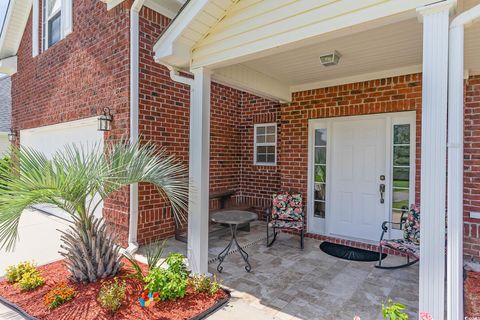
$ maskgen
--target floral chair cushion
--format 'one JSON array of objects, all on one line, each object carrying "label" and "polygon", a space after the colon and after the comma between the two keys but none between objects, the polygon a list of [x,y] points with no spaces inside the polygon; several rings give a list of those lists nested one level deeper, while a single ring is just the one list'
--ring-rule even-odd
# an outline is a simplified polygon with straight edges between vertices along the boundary
[{"label": "floral chair cushion", "polygon": [[411,242],[417,245],[421,244],[420,243],[420,211],[417,205],[412,205],[411,209],[407,216],[406,220],[404,223],[404,240]]},{"label": "floral chair cushion", "polygon": [[392,240],[382,240],[380,244],[387,247],[403,252],[407,254],[412,255],[418,258],[420,255],[420,248],[419,244],[414,243],[410,241],[403,239],[396,239]]},{"label": "floral chair cushion", "polygon": [[282,229],[286,228],[291,229],[296,229],[300,230],[303,228],[303,224],[301,220],[274,220],[270,222],[269,222],[268,226],[270,227]]},{"label": "floral chair cushion", "polygon": [[286,220],[303,221],[304,216],[303,209],[303,202],[302,197],[300,193],[292,193],[284,192],[286,193],[276,194],[273,195],[272,210],[272,219],[274,220],[278,219],[282,220]]}]

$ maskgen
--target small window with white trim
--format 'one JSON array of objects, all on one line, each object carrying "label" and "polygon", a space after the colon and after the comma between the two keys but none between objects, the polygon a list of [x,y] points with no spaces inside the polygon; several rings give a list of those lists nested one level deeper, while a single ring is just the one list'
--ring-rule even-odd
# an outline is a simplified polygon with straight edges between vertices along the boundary
[{"label": "small window with white trim", "polygon": [[44,51],[59,41],[63,38],[62,23],[62,0],[43,0],[43,31],[43,45]]},{"label": "small window with white trim", "polygon": [[277,123],[269,123],[267,124],[256,124],[254,127],[254,165],[276,165],[276,151],[277,133]]}]

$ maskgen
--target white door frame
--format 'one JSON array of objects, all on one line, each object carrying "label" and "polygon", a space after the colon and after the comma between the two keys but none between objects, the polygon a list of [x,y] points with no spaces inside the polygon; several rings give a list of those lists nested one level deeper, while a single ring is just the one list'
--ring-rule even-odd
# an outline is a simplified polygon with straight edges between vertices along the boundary
[{"label": "white door frame", "polygon": [[[364,119],[386,119],[386,125],[386,154],[385,165],[386,183],[385,201],[387,204],[385,207],[385,220],[391,220],[391,212],[392,166],[392,155],[393,151],[392,142],[392,135],[393,125],[398,124],[410,124],[410,135],[411,139],[410,158],[411,167],[410,172],[410,182],[409,197],[411,203],[415,202],[415,180],[416,142],[416,111],[409,111],[405,112],[386,113],[378,114],[341,117],[316,119],[309,119],[308,130],[308,157],[307,200],[307,232],[329,236],[333,236],[330,231],[331,217],[330,209],[331,197],[331,177],[332,151],[333,146],[332,127],[334,122],[343,121],[356,121]],[[323,128],[327,129],[327,146],[326,169],[326,208],[325,219],[314,218],[314,157],[315,129]],[[392,237],[401,237],[401,231],[394,230],[388,235]],[[336,234],[335,238],[340,238]],[[380,225],[379,227],[379,236],[380,234]]]}]

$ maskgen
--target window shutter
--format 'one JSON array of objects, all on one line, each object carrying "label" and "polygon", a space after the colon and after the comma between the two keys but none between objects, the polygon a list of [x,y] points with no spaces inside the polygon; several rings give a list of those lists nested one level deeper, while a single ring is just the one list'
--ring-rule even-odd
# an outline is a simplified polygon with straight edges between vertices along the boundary
[{"label": "window shutter", "polygon": [[32,57],[36,57],[39,53],[39,27],[40,23],[39,18],[39,1],[41,0],[34,0],[33,3],[32,24]]},{"label": "window shutter", "polygon": [[73,0],[61,0],[62,2],[62,21],[63,37],[65,37],[73,31]]}]

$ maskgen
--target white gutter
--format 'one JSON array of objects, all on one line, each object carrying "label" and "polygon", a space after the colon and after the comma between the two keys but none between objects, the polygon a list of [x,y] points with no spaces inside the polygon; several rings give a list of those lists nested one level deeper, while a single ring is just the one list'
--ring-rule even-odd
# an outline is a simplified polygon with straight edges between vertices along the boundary
[{"label": "white gutter", "polygon": [[[137,143],[139,139],[139,13],[143,5],[145,0],[135,0],[130,11],[130,142],[133,144]],[[138,184],[132,184],[130,187],[130,206],[129,211],[130,213],[129,222],[128,246],[127,250],[132,254],[136,252],[138,248],[137,236],[138,232]]]},{"label": "white gutter", "polygon": [[169,70],[170,72],[170,76],[173,81],[177,82],[190,86],[190,90],[192,88],[194,80],[195,79],[191,78],[180,75],[179,71],[173,67],[169,65],[165,64],[162,65],[166,66]]},{"label": "white gutter", "polygon": [[448,167],[447,212],[448,225],[447,246],[447,320],[456,320],[464,318],[463,301],[463,195],[464,137],[464,28],[480,17],[480,4],[459,15],[451,22],[449,34],[449,85],[448,116]]}]

